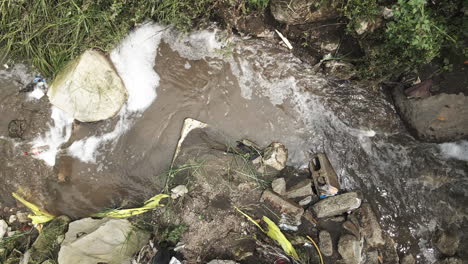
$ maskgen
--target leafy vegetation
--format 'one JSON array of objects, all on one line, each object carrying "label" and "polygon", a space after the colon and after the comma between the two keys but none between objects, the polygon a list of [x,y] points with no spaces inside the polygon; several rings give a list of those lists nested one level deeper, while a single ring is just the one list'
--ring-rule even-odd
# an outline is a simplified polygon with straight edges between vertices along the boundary
[{"label": "leafy vegetation", "polygon": [[344,8],[344,14],[349,19],[348,32],[354,32],[362,21],[373,23],[380,23],[384,25],[379,29],[359,37],[366,54],[364,66],[361,70],[361,75],[368,78],[396,75],[406,71],[414,70],[438,57],[442,49],[446,47],[457,49],[459,53],[466,53],[466,49],[462,52],[463,26],[462,17],[459,13],[462,9],[461,1],[440,1],[435,5],[424,0],[398,0],[391,8],[393,16],[385,23],[381,17],[383,6],[378,0],[349,0]]}]

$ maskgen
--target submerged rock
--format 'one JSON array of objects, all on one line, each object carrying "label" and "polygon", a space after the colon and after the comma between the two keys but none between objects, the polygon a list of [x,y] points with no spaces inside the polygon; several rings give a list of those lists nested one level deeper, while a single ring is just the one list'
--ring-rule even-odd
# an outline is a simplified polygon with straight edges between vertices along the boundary
[{"label": "submerged rock", "polygon": [[89,218],[85,218],[71,223],[65,237],[59,252],[58,261],[59,264],[90,264],[103,263],[114,264],[129,263],[132,255],[144,246],[149,238],[149,234],[133,226],[128,220],[120,219],[102,219],[98,220]]},{"label": "submerged rock", "polygon": [[87,50],[78,58],[69,63],[66,67],[55,79],[51,85],[47,94],[52,104],[72,115],[76,119],[83,122],[91,122],[103,120],[111,117],[118,113],[127,98],[127,91],[121,79],[108,59],[100,52],[93,50]]},{"label": "submerged rock", "polygon": [[255,166],[257,167],[257,171],[264,174],[269,175],[277,174],[280,171],[285,168],[288,157],[288,151],[284,145],[280,143],[274,142],[267,147],[263,151],[263,155],[252,161]]},{"label": "submerged rock", "polygon": [[402,88],[395,88],[393,92],[393,98],[401,116],[418,138],[427,141],[436,141],[434,142],[459,140],[468,137],[468,97],[462,94],[440,94],[431,96],[426,98],[414,99],[408,99],[404,93]]},{"label": "submerged rock", "polygon": [[460,240],[457,234],[446,232],[441,232],[437,237],[435,243],[436,247],[445,255],[449,256],[453,256],[457,252],[460,242]]},{"label": "submerged rock", "polygon": [[358,264],[360,263],[362,258],[361,254],[362,248],[361,242],[355,237],[352,235],[348,235],[348,234],[341,237],[338,244],[338,251],[341,256],[346,264]]},{"label": "submerged rock", "polygon": [[354,210],[358,208],[361,204],[361,199],[357,192],[351,192],[327,198],[320,201],[312,206],[313,210],[318,218],[322,218],[334,216],[342,214],[346,212]]},{"label": "submerged rock", "polygon": [[359,222],[361,228],[361,232],[369,246],[374,247],[380,246],[384,244],[384,240],[382,236],[382,231],[377,218],[372,210],[372,209],[368,203],[362,204],[360,209],[356,211]]}]

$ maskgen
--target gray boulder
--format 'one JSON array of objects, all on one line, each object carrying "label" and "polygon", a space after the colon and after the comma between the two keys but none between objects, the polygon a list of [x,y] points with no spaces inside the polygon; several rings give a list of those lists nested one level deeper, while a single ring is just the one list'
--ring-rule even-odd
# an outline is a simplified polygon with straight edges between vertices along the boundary
[{"label": "gray boulder", "polygon": [[404,93],[402,88],[396,88],[393,92],[394,101],[401,116],[414,134],[421,140],[435,142],[459,140],[468,137],[468,97],[462,94],[441,94],[430,96],[426,98],[416,98],[408,99]]},{"label": "gray boulder", "polygon": [[322,218],[334,216],[342,214],[346,212],[354,210],[358,208],[361,204],[362,200],[356,191],[347,193],[331,197],[324,199],[313,205],[312,208],[318,218]]},{"label": "gray boulder", "polygon": [[306,179],[288,189],[286,193],[286,197],[291,199],[294,198],[299,198],[313,195],[312,186],[312,182],[310,179]]},{"label": "gray boulder", "polygon": [[58,261],[59,264],[94,264],[98,263],[117,264],[129,263],[133,254],[139,250],[148,242],[149,234],[133,226],[128,220],[120,219],[105,219],[97,220],[89,218],[85,218],[71,223],[65,237],[59,252]]},{"label": "gray boulder", "polygon": [[2,239],[7,232],[8,230],[8,225],[5,220],[1,219],[0,220],[0,240]]},{"label": "gray boulder", "polygon": [[87,50],[78,58],[69,63],[63,71],[59,73],[51,85],[47,94],[51,103],[61,109],[70,114],[76,119],[83,122],[91,122],[103,120],[111,117],[118,113],[127,98],[127,91],[121,79],[108,59],[100,52],[93,50]]},{"label": "gray boulder", "polygon": [[276,194],[268,190],[263,192],[260,202],[265,202],[271,205],[273,208],[278,210],[280,214],[285,214],[289,216],[293,220],[292,225],[299,225],[301,222],[301,218],[305,210],[299,205],[295,203],[288,200],[284,199]]},{"label": "gray boulder", "polygon": [[328,231],[322,230],[324,231],[320,231],[319,236],[319,246],[321,251],[323,255],[327,256],[331,256],[333,253],[333,248],[332,239],[330,234]]},{"label": "gray boulder", "polygon": [[355,237],[352,235],[346,234],[339,239],[338,247],[338,251],[341,256],[346,264],[358,264],[361,262],[362,256],[361,257],[362,247],[361,242]]},{"label": "gray boulder", "polygon": [[272,181],[272,188],[274,192],[280,195],[284,195],[286,192],[286,182],[284,178],[278,178]]}]

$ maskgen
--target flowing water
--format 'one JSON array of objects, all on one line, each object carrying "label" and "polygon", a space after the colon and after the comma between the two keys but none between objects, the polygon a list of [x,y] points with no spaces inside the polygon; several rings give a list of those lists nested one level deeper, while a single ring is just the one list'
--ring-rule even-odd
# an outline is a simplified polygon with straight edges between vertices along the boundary
[{"label": "flowing water", "polygon": [[[168,170],[184,118],[190,117],[208,123],[233,139],[247,138],[265,146],[274,140],[284,143],[289,150],[289,164],[298,167],[305,167],[312,152],[326,152],[346,190],[360,189],[378,212],[385,230],[397,241],[399,252],[417,252],[419,258],[432,262],[434,258],[429,240],[431,234],[438,227],[452,227],[466,232],[468,209],[468,170],[467,155],[468,143],[462,142],[438,145],[416,141],[406,131],[389,99],[380,91],[370,91],[347,82],[330,79],[315,72],[312,67],[301,62],[282,47],[267,41],[229,36],[224,32],[215,30],[195,32],[189,35],[182,35],[157,25],[147,24],[134,31],[109,55],[129,91],[129,101],[114,119],[93,123],[75,123],[59,109],[50,106],[46,96],[38,99],[17,92],[21,85],[16,80],[28,81],[32,76],[20,65],[0,72],[1,149],[0,170],[0,201],[11,205],[10,192],[20,189],[34,194],[36,201],[52,212],[66,214],[73,217],[83,217],[107,207],[135,204],[159,192],[163,185],[161,176]],[[9,120],[22,118],[29,122],[23,140],[9,138],[7,133]],[[35,157],[22,155],[24,149],[45,144],[52,146],[49,150]]]}]

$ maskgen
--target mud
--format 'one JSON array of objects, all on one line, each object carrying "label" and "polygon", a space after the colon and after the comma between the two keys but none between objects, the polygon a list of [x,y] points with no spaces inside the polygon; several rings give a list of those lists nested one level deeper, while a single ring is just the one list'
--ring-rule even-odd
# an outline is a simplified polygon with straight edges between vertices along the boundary
[{"label": "mud", "polygon": [[[375,210],[387,233],[395,239],[400,253],[415,252],[421,259],[434,257],[429,240],[434,229],[452,226],[458,230],[466,230],[467,224],[468,184],[467,177],[468,165],[464,162],[442,156],[438,144],[419,143],[408,134],[391,104],[382,92],[362,88],[345,81],[331,80],[315,72],[311,66],[303,63],[275,42],[226,36],[220,31],[216,36],[223,42],[222,49],[206,50],[209,45],[206,35],[166,37],[158,47],[155,70],[160,78],[156,99],[145,112],[131,116],[130,129],[115,139],[103,143],[95,154],[96,160],[84,162],[70,156],[67,148],[74,142],[114,130],[119,118],[93,123],[74,123],[72,137],[63,146],[54,168],[49,167],[39,160],[26,156],[17,155],[34,137],[46,133],[50,121],[50,108],[45,97],[32,103],[26,100],[25,95],[14,92],[22,87],[12,83],[14,76],[2,77],[0,85],[2,90],[1,113],[2,148],[0,188],[1,200],[7,206],[15,206],[8,193],[22,188],[30,199],[56,214],[66,214],[73,218],[82,217],[109,207],[134,205],[163,190],[164,176],[169,169],[183,120],[189,117],[208,123],[235,139],[248,138],[263,147],[275,140],[286,144],[290,154],[289,165],[300,167],[307,164],[312,153],[325,152],[336,170],[343,189],[362,189]],[[37,123],[27,127],[22,140],[8,137],[8,124],[11,120],[23,118]],[[37,111],[26,110],[32,104],[39,104]]]}]

